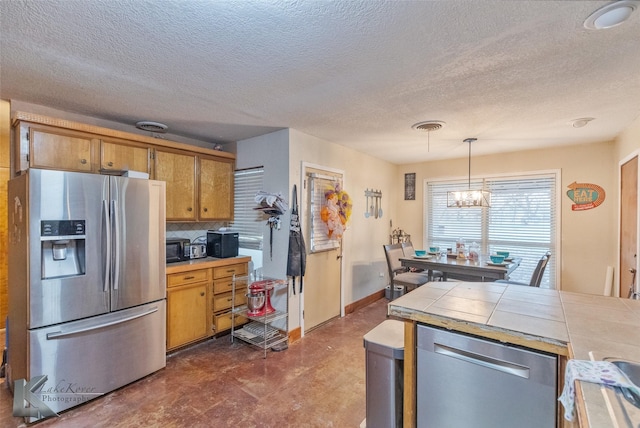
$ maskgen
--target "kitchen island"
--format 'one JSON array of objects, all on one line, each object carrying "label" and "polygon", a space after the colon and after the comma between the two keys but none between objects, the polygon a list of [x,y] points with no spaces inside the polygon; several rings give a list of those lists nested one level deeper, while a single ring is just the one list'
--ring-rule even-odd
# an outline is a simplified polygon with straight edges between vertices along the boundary
[{"label": "kitchen island", "polygon": [[[416,425],[416,333],[418,325],[427,325],[558,355],[558,396],[562,391],[565,365],[568,358],[588,360],[592,357],[596,360],[611,357],[639,361],[640,354],[640,302],[623,299],[504,284],[463,282],[431,282],[389,303],[388,314],[405,320],[404,389],[404,427]],[[640,411],[619,398],[611,389],[603,393],[599,385],[579,381],[577,407],[580,427],[630,426],[627,421],[640,422]],[[561,418],[565,408],[558,404],[558,426],[575,426]]]}]

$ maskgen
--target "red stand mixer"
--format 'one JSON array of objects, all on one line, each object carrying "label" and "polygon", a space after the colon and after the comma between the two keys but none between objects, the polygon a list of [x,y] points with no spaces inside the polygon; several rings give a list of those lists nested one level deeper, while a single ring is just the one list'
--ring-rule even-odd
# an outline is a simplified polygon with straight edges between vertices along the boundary
[{"label": "red stand mixer", "polygon": [[247,313],[250,316],[262,316],[270,314],[276,311],[271,304],[270,298],[274,287],[274,280],[260,280],[254,282],[249,286],[249,290],[251,294],[258,294],[263,293],[265,296],[265,303],[261,307]]}]

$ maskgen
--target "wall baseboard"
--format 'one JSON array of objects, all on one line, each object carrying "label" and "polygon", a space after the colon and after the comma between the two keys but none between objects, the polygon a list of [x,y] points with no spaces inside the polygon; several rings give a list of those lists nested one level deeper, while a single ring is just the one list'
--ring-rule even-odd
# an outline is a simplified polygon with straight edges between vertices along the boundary
[{"label": "wall baseboard", "polygon": [[288,343],[290,344],[295,342],[301,339],[301,327],[298,327],[294,329],[288,332]]},{"label": "wall baseboard", "polygon": [[[382,298],[385,298],[385,290],[383,289],[364,298],[350,304],[345,307],[345,315],[352,313],[361,308],[365,307],[374,302]],[[288,343],[290,344],[295,342],[301,339],[301,327],[298,327],[288,332]]]},{"label": "wall baseboard", "polygon": [[352,313],[361,308],[365,307],[374,302],[380,299],[385,297],[385,290],[383,289],[379,291],[363,298],[346,306],[345,307],[345,315]]}]

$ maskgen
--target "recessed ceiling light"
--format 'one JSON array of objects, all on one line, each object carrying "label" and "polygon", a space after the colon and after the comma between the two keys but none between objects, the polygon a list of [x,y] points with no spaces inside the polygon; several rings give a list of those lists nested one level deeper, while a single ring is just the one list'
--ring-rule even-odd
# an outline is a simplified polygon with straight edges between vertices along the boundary
[{"label": "recessed ceiling light", "polygon": [[586,126],[589,122],[594,120],[594,118],[590,117],[586,117],[584,118],[580,118],[572,120],[570,123],[574,128],[580,128]]},{"label": "recessed ceiling light", "polygon": [[636,8],[636,2],[629,0],[620,0],[600,8],[589,16],[584,23],[585,28],[593,30],[597,30],[611,28],[621,24],[629,18]]}]

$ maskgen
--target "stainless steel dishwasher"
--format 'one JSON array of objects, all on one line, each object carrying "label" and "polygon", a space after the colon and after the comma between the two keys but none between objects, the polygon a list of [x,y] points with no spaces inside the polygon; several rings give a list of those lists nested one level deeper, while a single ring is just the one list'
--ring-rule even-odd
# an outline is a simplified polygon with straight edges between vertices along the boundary
[{"label": "stainless steel dishwasher", "polygon": [[417,334],[417,426],[421,428],[469,427],[480,428],[497,428],[515,426],[522,428],[556,427],[557,356],[503,344],[459,333],[418,325]]}]

